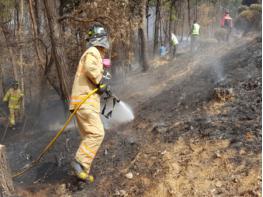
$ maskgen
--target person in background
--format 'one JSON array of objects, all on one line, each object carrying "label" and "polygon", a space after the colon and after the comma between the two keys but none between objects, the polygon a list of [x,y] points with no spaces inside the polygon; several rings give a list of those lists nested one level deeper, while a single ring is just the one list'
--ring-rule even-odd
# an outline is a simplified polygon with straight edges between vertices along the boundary
[{"label": "person in background", "polygon": [[162,43],[160,47],[160,56],[161,58],[165,58],[165,56],[167,53],[166,47],[165,47],[163,43]]},{"label": "person in background", "polygon": [[179,43],[177,37],[176,38],[175,34],[172,33],[171,36],[172,50],[172,57],[174,57],[176,53],[177,47],[177,46]]},{"label": "person in background", "polygon": [[220,22],[221,27],[225,29],[226,31],[226,35],[225,40],[228,41],[229,41],[229,39],[233,26],[233,22],[231,17],[229,13],[230,12],[226,10],[223,17],[222,18]]},{"label": "person in background", "polygon": [[195,52],[198,48],[200,33],[200,26],[197,22],[197,20],[194,20],[191,30],[190,35],[191,33],[191,52]]},{"label": "person in background", "polygon": [[23,94],[21,90],[19,89],[19,85],[18,81],[15,81],[12,85],[12,87],[8,90],[3,99],[3,101],[8,103],[9,115],[9,127],[13,129],[15,129],[15,126],[19,117],[20,108],[22,99],[24,95]]}]

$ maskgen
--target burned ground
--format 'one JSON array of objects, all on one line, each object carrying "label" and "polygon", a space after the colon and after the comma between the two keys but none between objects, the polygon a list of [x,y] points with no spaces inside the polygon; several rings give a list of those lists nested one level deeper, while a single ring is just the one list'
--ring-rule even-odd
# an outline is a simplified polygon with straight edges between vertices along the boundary
[{"label": "burned ground", "polygon": [[[133,122],[107,131],[104,142],[93,164],[92,172],[96,177],[96,182],[91,186],[77,181],[70,172],[69,163],[77,147],[79,138],[73,127],[62,137],[40,165],[24,176],[15,180],[21,196],[80,196],[93,196],[97,197],[110,196],[221,196],[261,196],[261,105],[262,101],[261,92],[262,87],[261,80],[261,37],[256,36],[252,39],[244,39],[235,43],[216,47],[210,46],[203,54],[190,55],[184,54],[168,65],[160,66],[146,73],[127,76],[127,84],[117,85],[113,87],[121,98],[133,106],[136,118]],[[10,160],[15,161],[11,163],[12,169],[17,169],[29,162],[52,137],[55,131],[37,130],[13,135],[9,134],[5,142],[8,146]],[[21,150],[21,154],[15,153],[14,148]],[[128,172],[133,177],[127,176]]]}]

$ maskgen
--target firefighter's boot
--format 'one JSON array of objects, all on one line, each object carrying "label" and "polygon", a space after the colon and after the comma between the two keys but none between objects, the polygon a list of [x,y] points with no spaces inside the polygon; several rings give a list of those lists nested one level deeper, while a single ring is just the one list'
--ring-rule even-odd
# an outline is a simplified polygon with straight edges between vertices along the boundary
[{"label": "firefighter's boot", "polygon": [[89,183],[93,183],[94,181],[94,177],[91,175],[90,175],[84,171],[83,167],[76,161],[72,161],[74,162],[71,162],[71,164],[75,172],[76,176],[80,179],[84,181],[88,181]]}]

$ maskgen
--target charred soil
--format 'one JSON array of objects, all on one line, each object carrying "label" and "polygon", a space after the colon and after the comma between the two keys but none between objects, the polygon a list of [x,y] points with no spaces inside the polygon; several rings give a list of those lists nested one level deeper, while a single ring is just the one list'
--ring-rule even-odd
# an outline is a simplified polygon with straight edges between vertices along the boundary
[{"label": "charred soil", "polygon": [[[19,196],[74,196],[78,197],[89,196],[93,197],[116,196],[143,196],[147,197],[190,196],[261,196],[261,105],[262,101],[261,92],[261,62],[262,58],[261,37],[256,36],[252,39],[246,39],[218,47],[210,47],[201,53],[193,55],[182,55],[170,63],[153,69],[146,73],[127,76],[125,84],[113,86],[120,98],[131,104],[135,112],[135,120],[131,123],[106,131],[106,136],[103,144],[93,164],[92,171],[96,178],[95,184],[90,185],[80,182],[71,174],[69,164],[79,143],[78,132],[67,132],[57,143],[54,148],[41,164],[24,176],[16,180]],[[40,149],[52,138],[54,132],[37,131],[37,133],[16,134],[16,139],[8,137],[5,142],[9,148],[9,158],[16,162],[11,164],[13,169],[17,169],[30,161],[30,156],[35,157]],[[23,154],[30,153],[28,157],[16,154],[15,149],[19,149]]]}]

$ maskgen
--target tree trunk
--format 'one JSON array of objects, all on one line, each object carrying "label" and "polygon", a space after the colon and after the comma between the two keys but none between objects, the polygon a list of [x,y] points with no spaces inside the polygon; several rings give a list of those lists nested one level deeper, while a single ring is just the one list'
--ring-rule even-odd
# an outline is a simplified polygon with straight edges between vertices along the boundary
[{"label": "tree trunk", "polygon": [[0,66],[0,98],[3,98],[5,90],[4,89],[3,79],[3,75],[2,66]]},{"label": "tree trunk", "polygon": [[182,19],[182,2],[178,1],[175,1],[174,6],[176,19],[173,24],[174,25],[173,30],[174,28],[174,33],[179,36],[180,29],[180,25],[179,25]]},{"label": "tree trunk", "polygon": [[63,46],[58,43],[63,43],[63,42],[61,38],[61,30],[60,25],[56,19],[57,17],[58,19],[58,12],[57,14],[58,9],[56,5],[56,1],[54,0],[44,0],[43,3],[44,3],[45,11],[47,16],[49,29],[50,33],[49,32],[52,48],[52,52],[54,56],[54,60],[56,67],[59,79],[60,93],[62,100],[67,99],[69,98],[70,94],[70,80],[67,59]]},{"label": "tree trunk", "polygon": [[40,12],[39,14],[40,10],[40,7],[39,9],[40,5],[39,0],[34,0],[34,9],[33,7],[34,11],[35,19],[37,31],[37,35],[41,34],[40,33],[41,19]]},{"label": "tree trunk", "polygon": [[142,13],[142,18],[140,22],[140,24],[138,30],[138,35],[140,43],[140,49],[139,60],[143,68],[143,71],[147,71],[149,68],[148,60],[147,49],[146,32],[145,33],[146,19],[146,8],[145,8],[147,0],[145,0],[142,2],[141,15]]},{"label": "tree trunk", "polygon": [[149,68],[149,66],[147,58],[146,44],[146,40],[145,37],[146,39],[145,33],[142,27],[141,26],[138,30],[138,33],[140,41],[140,52],[141,50],[140,57],[140,62],[143,68],[143,71],[147,71]]},{"label": "tree trunk", "polygon": [[195,20],[198,20],[198,0],[196,0],[195,5]]},{"label": "tree trunk", "polygon": [[182,2],[180,9],[182,11],[180,11],[182,14],[182,20],[181,35],[181,41],[180,39],[181,43],[183,41],[184,33],[185,18],[185,16],[184,7],[185,7],[183,3]]},{"label": "tree trunk", "polygon": [[147,26],[146,24],[147,28],[146,26],[147,32],[147,40],[149,40],[149,16],[150,18],[149,11],[149,1],[151,0],[147,0],[146,7],[146,20],[147,20],[146,22]]},{"label": "tree trunk", "polygon": [[190,4],[190,0],[187,0],[188,14],[188,19],[189,33],[191,30],[191,15]]},{"label": "tree trunk", "polygon": [[[168,30],[169,28],[168,35],[168,39],[169,45],[171,48],[171,42],[172,44],[171,40],[172,26],[172,21],[173,11],[174,1],[176,0],[172,0],[171,5],[170,3],[169,16],[169,25]],[[175,33],[174,31],[173,33]]]},{"label": "tree trunk", "polygon": [[38,29],[40,28],[37,28],[37,24],[35,14],[34,12],[32,0],[29,0],[29,10],[32,23],[32,27],[34,40],[34,45],[38,59],[38,60],[41,65],[45,62],[44,61],[41,55],[40,50],[38,38]]},{"label": "tree trunk", "polygon": [[160,0],[157,0],[156,3],[155,21],[154,39],[153,53],[156,54],[158,49],[158,43],[159,35],[160,25],[159,27],[160,23]]},{"label": "tree trunk", "polygon": [[[39,74],[42,75],[40,85],[41,83],[39,90],[39,103],[37,109],[40,109],[41,101],[43,97],[43,85],[41,84],[46,84],[46,81],[54,88],[56,92],[60,95],[60,91],[57,85],[51,77],[49,77],[49,72],[51,68],[53,61],[53,52],[50,56],[50,61],[48,55],[47,47],[43,41],[41,41],[40,35],[41,17],[39,12],[40,8],[39,7],[41,6],[38,0],[28,0],[29,2],[29,11],[31,22],[31,27],[33,34],[34,46],[37,57],[36,64],[40,67]],[[43,45],[44,47],[46,49],[43,49]]]},{"label": "tree trunk", "polygon": [[4,145],[0,145],[0,196],[1,196],[5,197],[14,195],[14,191],[15,192],[12,179],[11,174],[10,168],[8,162],[7,163],[6,149]]},{"label": "tree trunk", "polygon": [[[19,5],[19,19],[18,34],[19,42],[22,42],[23,36],[23,27],[24,9],[24,0],[20,0]],[[24,73],[23,56],[23,50],[21,46],[19,53],[19,61],[20,75],[20,79],[21,89],[23,93],[25,92],[24,83]],[[25,109],[25,99],[22,99],[21,110],[20,115],[23,120]]]},{"label": "tree trunk", "polygon": [[[163,37],[162,33],[163,31],[162,26],[165,26],[162,24],[162,20],[160,18],[159,23],[159,40],[162,45],[163,43]],[[158,52],[158,48],[157,46],[157,50]],[[158,42],[157,45],[158,47]]]},{"label": "tree trunk", "polygon": [[11,39],[12,39],[14,38],[10,38],[10,34],[11,34],[8,29],[7,24],[2,24],[1,27],[1,29],[5,39],[7,48],[9,53],[10,60],[12,65],[14,78],[16,80],[18,80],[18,74],[17,67],[15,59],[15,55],[14,51],[13,51],[11,46],[12,44]]}]

